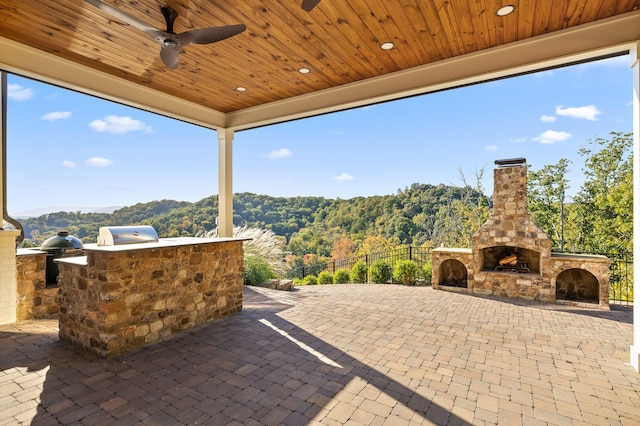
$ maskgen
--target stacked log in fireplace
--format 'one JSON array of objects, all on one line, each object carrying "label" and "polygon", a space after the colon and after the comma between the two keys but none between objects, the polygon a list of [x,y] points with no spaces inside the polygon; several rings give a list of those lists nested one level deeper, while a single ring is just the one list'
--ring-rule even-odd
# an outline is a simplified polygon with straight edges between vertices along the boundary
[{"label": "stacked log in fireplace", "polygon": [[531,270],[526,263],[519,263],[517,254],[511,254],[500,259],[499,258],[498,264],[495,269],[497,271],[505,271],[523,273],[527,273],[531,272]]}]

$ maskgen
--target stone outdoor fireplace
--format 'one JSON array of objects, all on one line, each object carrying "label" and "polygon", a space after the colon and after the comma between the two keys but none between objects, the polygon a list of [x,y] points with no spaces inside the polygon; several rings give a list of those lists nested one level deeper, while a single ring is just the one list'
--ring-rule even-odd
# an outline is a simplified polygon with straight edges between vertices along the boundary
[{"label": "stone outdoor fireplace", "polygon": [[524,158],[495,161],[497,167],[494,171],[493,211],[486,223],[472,236],[472,248],[439,248],[432,251],[432,283],[434,289],[484,294],[549,302],[609,308],[609,266],[612,262],[604,256],[552,253],[550,239],[533,221],[527,207],[527,166]]}]

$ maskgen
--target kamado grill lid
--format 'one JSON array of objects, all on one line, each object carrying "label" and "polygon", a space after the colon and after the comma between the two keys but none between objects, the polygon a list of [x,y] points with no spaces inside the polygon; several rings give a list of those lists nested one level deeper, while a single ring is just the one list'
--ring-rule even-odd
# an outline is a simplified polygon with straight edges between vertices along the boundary
[{"label": "kamado grill lid", "polygon": [[82,249],[83,245],[81,241],[77,238],[69,235],[69,231],[59,231],[57,235],[49,238],[43,242],[40,248],[41,250],[64,249]]}]

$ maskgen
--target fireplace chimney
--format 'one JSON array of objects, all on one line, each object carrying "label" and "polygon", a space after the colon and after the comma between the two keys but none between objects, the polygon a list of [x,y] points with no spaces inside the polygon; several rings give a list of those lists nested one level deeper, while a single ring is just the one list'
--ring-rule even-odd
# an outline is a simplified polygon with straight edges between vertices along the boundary
[{"label": "fireplace chimney", "polygon": [[479,270],[486,270],[501,269],[500,261],[517,254],[518,263],[525,270],[529,269],[534,273],[540,273],[540,266],[550,255],[551,250],[549,237],[533,221],[527,207],[527,167],[525,158],[515,158],[495,161],[497,166],[494,170],[493,210],[488,220],[473,236],[473,251]]}]

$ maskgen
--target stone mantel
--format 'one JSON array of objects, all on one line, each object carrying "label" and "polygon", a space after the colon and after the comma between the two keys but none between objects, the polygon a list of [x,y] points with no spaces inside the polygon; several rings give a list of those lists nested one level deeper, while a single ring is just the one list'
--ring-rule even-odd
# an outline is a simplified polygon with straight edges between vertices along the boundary
[{"label": "stone mantel", "polygon": [[168,238],[157,242],[112,246],[84,245],[85,256],[56,259],[60,270],[59,282],[60,338],[101,356],[112,356],[162,339],[179,332],[199,326],[242,309],[243,257],[242,239],[228,238]]}]

